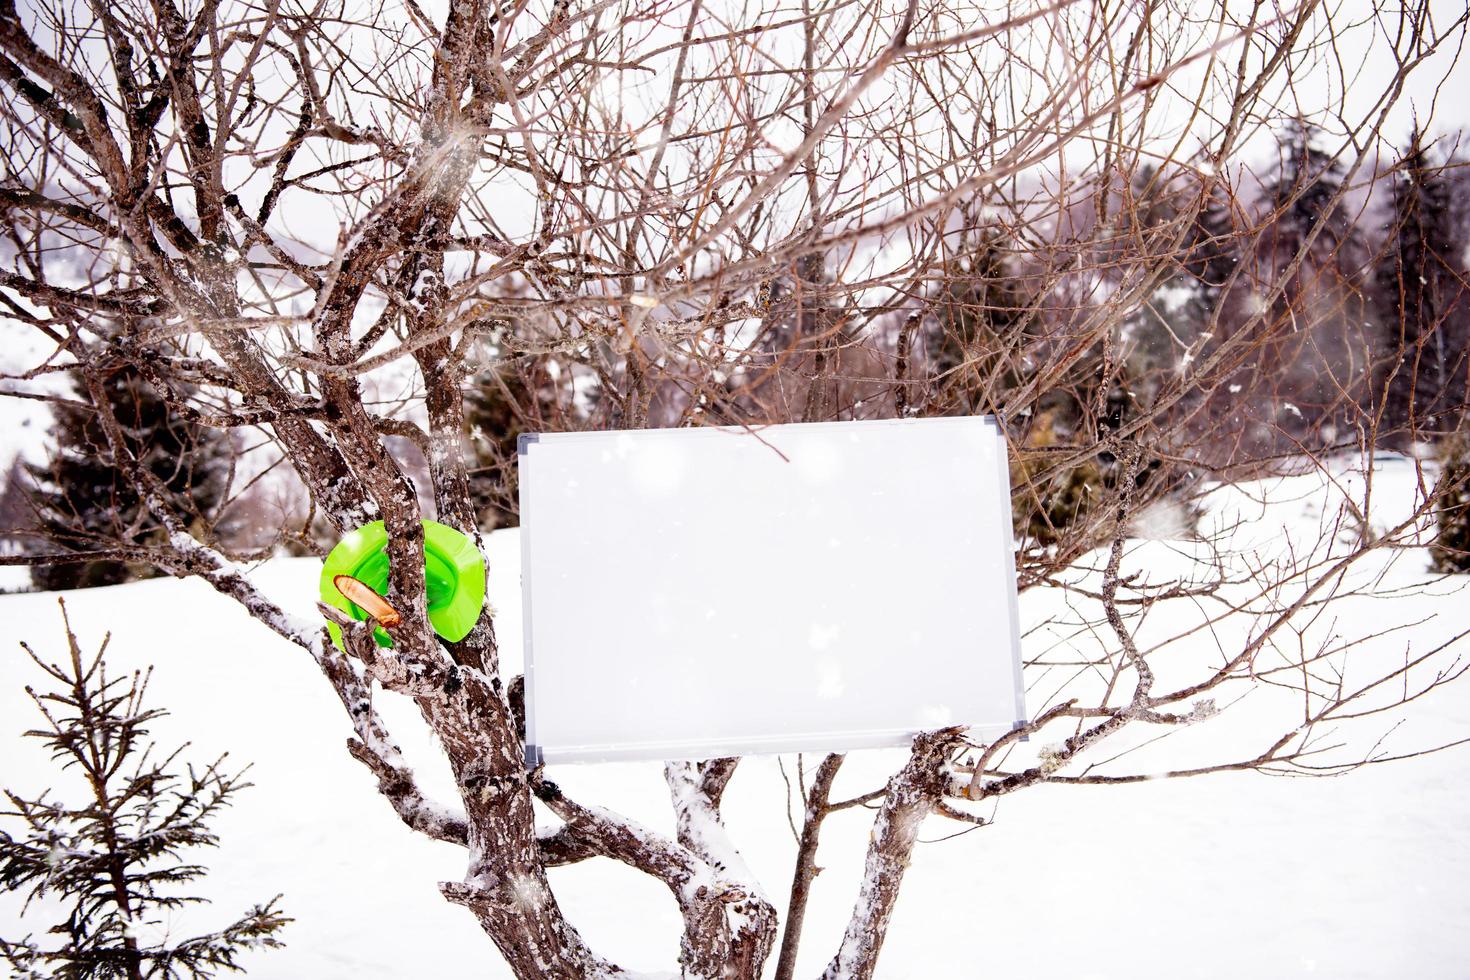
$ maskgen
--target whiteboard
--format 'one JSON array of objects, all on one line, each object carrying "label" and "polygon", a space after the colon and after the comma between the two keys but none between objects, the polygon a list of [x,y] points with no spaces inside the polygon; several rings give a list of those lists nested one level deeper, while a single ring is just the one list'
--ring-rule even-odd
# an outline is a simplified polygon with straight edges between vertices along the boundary
[{"label": "whiteboard", "polygon": [[991,416],[777,425],[751,429],[716,427],[527,435],[520,440],[519,469],[528,764],[631,759],[685,759],[762,753],[904,745],[919,731],[964,724],[985,736],[1007,731],[1024,718],[1007,454],[1003,436]]}]

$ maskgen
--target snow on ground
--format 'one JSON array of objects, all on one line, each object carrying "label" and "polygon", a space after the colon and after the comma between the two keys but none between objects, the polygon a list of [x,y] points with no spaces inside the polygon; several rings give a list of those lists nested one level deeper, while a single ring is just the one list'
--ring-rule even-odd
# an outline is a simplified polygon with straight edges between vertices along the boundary
[{"label": "snow on ground", "polygon": [[[1042,786],[1002,800],[994,826],[952,838],[961,825],[931,819],[907,878],[878,974],[884,978],[982,977],[1103,978],[1286,976],[1448,978],[1470,976],[1470,826],[1470,752],[1460,749],[1325,779],[1286,779],[1239,773],[1111,787]],[[173,713],[154,727],[163,745],[192,739],[191,758],[204,761],[223,751],[252,766],[254,783],[216,825],[223,843],[201,888],[216,904],[184,915],[174,928],[208,927],[279,891],[294,922],[285,948],[246,961],[256,980],[508,976],[468,913],[441,900],[435,882],[462,877],[459,850],[412,836],[374,793],[373,780],[342,748],[350,731],[335,700],[306,658],[197,581],[157,580],[69,594],[67,608],[86,648],[111,629],[114,670],[155,664],[152,700]],[[1417,625],[1373,639],[1356,654],[1402,658],[1404,646],[1437,643],[1465,627],[1464,577],[1434,578],[1420,549],[1378,552],[1353,575],[1376,594],[1345,598],[1307,631],[1360,638],[1402,621]],[[673,969],[679,918],[662,887],[609,861],[593,861],[551,873],[558,897],[597,951],[633,969]],[[1344,464],[1328,480],[1312,475],[1248,485],[1213,495],[1205,523],[1230,528],[1233,568],[1309,551],[1338,534],[1339,495],[1360,492],[1363,476]],[[33,718],[20,686],[37,678],[13,641],[57,657],[63,647],[54,595],[0,596],[7,641],[0,655],[0,785],[31,793],[46,785],[60,785],[37,746],[17,737]],[[784,811],[786,757],[746,759],[725,798],[732,835],[781,909],[795,849]],[[837,945],[856,889],[871,815],[856,809],[828,820],[799,975],[815,976]],[[655,763],[554,767],[551,774],[569,793],[671,831],[666,788]],[[1267,692],[1231,706],[1214,720],[1119,760],[1147,772],[1204,756],[1234,756],[1282,706]],[[1177,637],[1210,606],[1182,599],[1151,615],[1140,631],[1163,675],[1219,654],[1207,634],[1229,639],[1243,629],[1227,619],[1211,633]],[[1470,735],[1470,686],[1417,701],[1385,746],[1394,753]],[[1167,515],[1133,547],[1124,566],[1158,582],[1201,575],[1209,546],[1170,538],[1178,515]],[[1021,597],[1028,658],[1092,642],[1068,625],[1078,601],[1059,591],[1036,589]],[[515,671],[520,641],[517,540],[512,532],[491,538],[491,591],[508,668]],[[447,774],[411,708],[384,694],[382,707],[431,792],[451,798]],[[319,565],[310,559],[274,560],[252,572],[263,588],[300,613],[310,615]],[[1414,468],[1399,460],[1377,471],[1369,527],[1391,527],[1413,503]],[[837,784],[838,798],[875,788],[901,761],[901,752],[853,752]],[[1053,667],[1027,675],[1032,710],[1061,685],[1065,670]],[[0,936],[19,933],[15,896],[0,896]],[[1393,724],[1386,718],[1365,736],[1370,742]]]},{"label": "snow on ground", "polygon": [[[23,398],[6,398],[4,425],[0,425],[0,480],[7,474],[16,461],[38,463],[46,459],[45,438],[52,419],[49,406],[44,400]],[[6,332],[4,344],[0,344],[0,374],[10,378],[49,365],[74,363],[70,355],[58,353],[57,345],[37,329],[12,327]],[[23,383],[8,380],[0,384],[7,391],[22,391],[39,394],[74,395],[63,373],[45,373]]]}]

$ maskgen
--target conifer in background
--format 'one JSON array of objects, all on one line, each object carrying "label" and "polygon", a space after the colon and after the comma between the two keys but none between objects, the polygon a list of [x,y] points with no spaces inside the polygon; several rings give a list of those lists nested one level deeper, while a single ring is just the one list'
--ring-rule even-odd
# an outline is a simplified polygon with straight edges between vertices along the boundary
[{"label": "conifer in background", "polygon": [[1161,397],[1173,403],[1173,414],[1195,426],[1202,425],[1200,408],[1215,387],[1209,375],[1199,375],[1239,318],[1241,304],[1228,301],[1239,293],[1235,281],[1240,259],[1240,231],[1228,187],[1183,168],[1158,169],[1142,166],[1132,182],[1133,226],[1129,229],[1131,246],[1153,254],[1170,256],[1151,291],[1120,324],[1115,341],[1116,377],[1105,397],[1106,412],[1099,422],[1111,431],[1154,409]]},{"label": "conifer in background", "polygon": [[[942,290],[934,306],[935,332],[930,342],[932,393],[923,414],[1002,414],[1008,395],[1023,385],[1026,358],[1038,339],[1041,298],[1016,260],[1018,247],[1001,226],[981,225],[969,249],[942,267]],[[1090,362],[1074,374],[1075,383],[1058,387],[1040,401],[1040,409],[1028,420],[1013,470],[1012,502],[1015,522],[1028,547],[1051,548],[1067,540],[1103,497],[1106,482],[1102,467],[1091,459],[1049,474],[1057,450],[1095,438],[1091,400],[1096,390],[1094,365]]]},{"label": "conifer in background", "polygon": [[1463,394],[1465,361],[1463,330],[1456,330],[1455,302],[1463,289],[1458,278],[1450,183],[1443,168],[1433,165],[1421,131],[1416,127],[1389,178],[1391,202],[1386,241],[1375,277],[1375,299],[1390,358],[1387,367],[1387,417],[1392,424],[1421,434],[1453,430],[1456,420],[1442,415],[1447,402]]},{"label": "conifer in background", "polygon": [[1289,261],[1302,247],[1309,235],[1321,228],[1309,252],[1314,259],[1322,261],[1350,242],[1353,234],[1352,222],[1339,197],[1345,178],[1343,168],[1335,156],[1321,148],[1321,135],[1315,127],[1297,120],[1287,126],[1278,143],[1279,165],[1275,174],[1266,180],[1264,188],[1270,202],[1279,211],[1270,227],[1266,239],[1283,262]]},{"label": "conifer in background", "polygon": [[[40,553],[87,552],[122,539],[143,547],[160,529],[125,473],[118,469],[102,429],[89,405],[91,396],[78,383],[67,401],[55,404],[49,459],[45,464],[28,466],[30,504],[41,540],[34,547]],[[104,388],[134,458],[161,483],[183,513],[190,514],[195,531],[213,526],[226,487],[231,445],[227,434],[181,418],[135,370],[121,366],[107,376]],[[39,589],[52,590],[109,585],[153,574],[147,564],[98,559],[33,566],[32,581]]]},{"label": "conifer in background", "polygon": [[934,408],[941,413],[956,412],[966,414],[995,412],[1004,393],[1019,386],[1021,380],[1016,372],[1017,352],[1025,346],[1022,332],[1031,318],[1032,303],[1021,276],[1013,269],[1013,246],[1000,228],[982,228],[971,251],[943,268],[943,292],[935,308],[938,333],[933,345],[932,371],[935,375]]},{"label": "conifer in background", "polygon": [[1239,231],[1228,199],[1223,193],[1212,193],[1197,213],[1190,238],[1191,246],[1184,263],[1184,269],[1195,279],[1201,322],[1208,322],[1219,307],[1239,263]]},{"label": "conifer in background", "polygon": [[481,527],[487,530],[518,525],[517,449],[519,436],[525,432],[538,432],[562,428],[546,418],[548,376],[546,365],[540,358],[502,361],[476,376],[464,392],[465,417],[472,459],[469,463],[469,484]]},{"label": "conifer in background", "polygon": [[1430,548],[1432,565],[1438,571],[1450,573],[1470,573],[1470,442],[1463,438],[1447,440],[1441,447],[1440,502],[1437,511],[1437,533]]},{"label": "conifer in background", "polygon": [[206,868],[185,858],[185,852],[219,844],[208,823],[247,783],[221,769],[222,758],[200,769],[180,762],[180,749],[160,756],[148,738],[148,725],[165,712],[143,706],[147,674],[108,677],[104,657],[106,638],[94,655],[84,656],[62,606],[68,648],[65,662],[49,663],[23,643],[22,647],[49,680],[46,690],[27,689],[45,724],[24,734],[44,741],[60,770],[76,784],[76,796],[54,797],[49,790],[32,799],[6,788],[0,827],[0,890],[26,893],[29,901],[47,899],[64,904],[66,916],[39,940],[32,936],[0,938],[0,954],[20,978],[154,980],[211,977],[221,970],[239,971],[239,956],[248,949],[282,946],[277,934],[290,921],[276,906],[279,896],[215,932],[174,940],[164,916],[202,900],[182,890],[205,875]]},{"label": "conifer in background", "polygon": [[1328,152],[1333,137],[1300,120],[1292,120],[1278,136],[1278,168],[1264,180],[1265,206],[1254,271],[1257,293],[1274,295],[1263,320],[1250,327],[1256,336],[1268,339],[1252,360],[1264,383],[1253,389],[1252,405],[1245,414],[1256,418],[1250,440],[1261,451],[1296,451],[1307,438],[1323,438],[1330,443],[1354,429],[1371,389],[1371,380],[1357,364],[1373,338],[1362,281],[1367,252],[1353,215],[1345,203],[1348,176],[1340,159],[1350,151]]},{"label": "conifer in background", "polygon": [[[1115,334],[1116,377],[1107,394],[1109,414],[1104,421],[1113,428],[1154,404],[1161,384],[1174,379],[1187,350],[1198,356],[1197,338],[1208,329],[1224,280],[1216,266],[1225,265],[1229,234],[1228,213],[1221,215],[1219,201],[1209,201],[1202,207],[1197,195],[1202,194],[1192,173],[1141,166],[1131,182],[1129,245],[1154,253],[1176,256],[1163,268],[1155,285],[1134,311],[1120,321]],[[1227,224],[1223,231],[1216,226],[1222,216]]]}]

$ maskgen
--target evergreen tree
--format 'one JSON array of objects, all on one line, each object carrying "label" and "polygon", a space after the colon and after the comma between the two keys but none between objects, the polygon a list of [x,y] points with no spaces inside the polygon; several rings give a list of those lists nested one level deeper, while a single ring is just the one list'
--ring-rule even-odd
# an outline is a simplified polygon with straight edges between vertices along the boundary
[{"label": "evergreen tree", "polygon": [[547,431],[550,426],[543,409],[547,407],[550,380],[546,363],[541,358],[500,362],[476,377],[464,393],[465,415],[472,458],[469,473],[470,488],[482,527],[488,530],[518,525],[517,451],[519,436],[525,432]]},{"label": "evergreen tree", "polygon": [[[1103,421],[1115,429],[1130,416],[1153,407],[1162,387],[1179,378],[1179,371],[1204,358],[1208,338],[1220,329],[1216,318],[1239,261],[1239,239],[1227,195],[1201,186],[1185,171],[1175,176],[1173,193],[1167,193],[1153,168],[1145,167],[1135,181],[1135,234],[1140,242],[1138,251],[1166,263],[1159,281],[1142,304],[1121,323],[1116,347],[1122,358],[1115,385],[1108,393],[1108,414]],[[1196,401],[1186,397],[1179,407],[1186,408]]]},{"label": "evergreen tree", "polygon": [[1023,534],[1024,547],[1052,548],[1067,540],[1070,528],[1086,519],[1104,498],[1107,484],[1103,468],[1097,461],[1090,459],[1045,478],[1040,475],[1049,465],[1048,451],[1059,448],[1067,436],[1058,423],[1056,408],[1042,411],[1027,429],[1024,445],[1018,453],[1013,470],[1012,508],[1014,524]]},{"label": "evergreen tree", "polygon": [[1360,283],[1361,247],[1352,218],[1341,203],[1346,175],[1334,155],[1321,148],[1319,131],[1298,120],[1287,126],[1278,143],[1279,167],[1264,185],[1272,215],[1260,239],[1260,289],[1278,290],[1259,329],[1271,339],[1260,347],[1255,364],[1273,383],[1272,395],[1258,405],[1263,414],[1259,450],[1298,448],[1305,442],[1316,443],[1354,422],[1368,379],[1351,365],[1368,341],[1364,326],[1367,313]]},{"label": "evergreen tree", "polygon": [[[1033,326],[1035,301],[1024,277],[1016,271],[1010,239],[1000,228],[983,227],[969,251],[944,265],[940,296],[933,306],[936,328],[930,343],[930,367],[934,389],[929,410],[942,415],[1003,412],[1006,396],[1024,382],[1024,361],[1036,354],[1046,328]],[[1081,378],[1095,372],[1079,366],[1076,385],[1056,388],[1038,401],[1035,413],[1028,421],[1014,470],[1012,498],[1014,519],[1031,547],[1050,548],[1067,539],[1070,529],[1084,520],[1102,498],[1106,486],[1102,467],[1092,459],[1044,477],[1058,448],[1093,439],[1089,384]]]},{"label": "evergreen tree", "polygon": [[934,307],[937,329],[931,362],[936,388],[934,402],[941,412],[980,413],[997,411],[1000,396],[1020,383],[1019,362],[1026,352],[1023,332],[1031,304],[1021,278],[1012,270],[1005,234],[993,228],[985,228],[970,253],[946,265],[942,271],[942,294]]},{"label": "evergreen tree", "polygon": [[249,948],[281,946],[277,934],[289,921],[270,900],[221,930],[173,942],[160,915],[205,900],[180,893],[182,887],[204,876],[204,867],[184,860],[181,852],[218,843],[208,824],[246,783],[214,765],[180,771],[176,765],[181,749],[159,758],[147,738],[149,724],[165,712],[143,706],[147,675],[109,678],[103,658],[107,642],[92,657],[84,656],[62,606],[69,655],[65,663],[48,663],[22,643],[23,649],[53,684],[45,693],[26,688],[45,721],[43,726],[25,733],[44,742],[62,770],[79,777],[85,788],[79,799],[63,801],[46,793],[33,799],[5,791],[11,809],[0,813],[17,832],[0,831],[0,890],[28,892],[28,901],[47,898],[66,903],[66,918],[46,933],[62,939],[44,946],[31,937],[0,939],[0,953],[22,978],[157,980],[208,977],[223,969],[239,971],[238,956]]},{"label": "evergreen tree", "polygon": [[[77,381],[68,402],[55,405],[50,458],[46,464],[29,466],[31,507],[47,553],[104,549],[126,543],[146,545],[161,529],[125,472],[118,467],[85,388]],[[132,367],[120,366],[106,377],[105,392],[133,457],[164,487],[176,512],[196,527],[211,526],[224,491],[230,450],[228,434],[182,419]],[[147,565],[102,560],[34,566],[31,579],[39,589],[53,590],[106,585],[155,574]]]},{"label": "evergreen tree", "polygon": [[829,287],[832,279],[828,272],[825,253],[811,252],[799,256],[795,263],[797,291],[791,296],[793,307],[790,318],[794,326],[792,337],[810,356],[797,359],[796,368],[800,377],[806,381],[806,397],[799,418],[806,422],[829,421],[838,416],[838,383],[833,375],[839,352],[850,337],[848,332],[856,320],[844,316],[840,305],[834,302]]},{"label": "evergreen tree", "polygon": [[1450,311],[1460,288],[1457,280],[1450,186],[1443,169],[1432,164],[1420,130],[1416,126],[1390,177],[1391,208],[1387,240],[1375,273],[1375,301],[1391,355],[1387,395],[1389,420],[1394,424],[1435,429],[1453,428],[1455,419],[1436,418],[1438,411],[1463,391],[1463,337],[1450,336],[1454,323]]},{"label": "evergreen tree", "polygon": [[1210,196],[1197,213],[1191,235],[1189,249],[1184,262],[1185,271],[1195,279],[1202,311],[1207,319],[1218,307],[1239,263],[1239,239],[1229,200],[1223,194],[1215,193]]},{"label": "evergreen tree", "polygon": [[[745,382],[731,385],[715,378],[715,390],[729,393],[718,400],[727,409],[734,409],[734,417],[761,422],[789,418],[807,422],[832,420],[851,408],[842,404],[838,377],[844,349],[857,340],[853,330],[861,321],[833,297],[834,280],[827,267],[827,256],[820,251],[803,253],[792,261],[788,270],[759,284],[754,301],[760,312],[760,325],[749,345],[750,355],[745,360]],[[681,413],[686,421],[695,421],[703,407],[697,403]]]},{"label": "evergreen tree", "polygon": [[1264,189],[1272,206],[1279,211],[1268,232],[1267,240],[1282,266],[1290,261],[1301,249],[1309,235],[1321,225],[1321,230],[1312,246],[1311,256],[1319,260],[1336,253],[1352,239],[1352,224],[1340,200],[1344,179],[1342,167],[1334,156],[1321,148],[1317,128],[1295,119],[1287,127],[1278,144],[1279,165],[1276,174],[1266,182]]},{"label": "evergreen tree", "polygon": [[[1145,166],[1135,175],[1130,213],[1137,252],[1165,264],[1157,284],[1139,306],[1119,324],[1115,345],[1122,358],[1115,390],[1108,391],[1110,419],[1120,407],[1129,415],[1134,408],[1150,408],[1164,379],[1173,375],[1186,351],[1209,322],[1228,271],[1221,275],[1216,265],[1226,265],[1230,244],[1228,212],[1224,212],[1225,229],[1215,227],[1222,216],[1217,201],[1193,214],[1196,205],[1177,180],[1167,181],[1155,167]],[[1112,419],[1114,429],[1122,422],[1122,415]]]},{"label": "evergreen tree", "polygon": [[1440,447],[1441,470],[1437,490],[1441,495],[1436,511],[1437,533],[1430,547],[1431,563],[1435,570],[1448,573],[1470,573],[1470,443],[1462,437],[1446,440]]}]

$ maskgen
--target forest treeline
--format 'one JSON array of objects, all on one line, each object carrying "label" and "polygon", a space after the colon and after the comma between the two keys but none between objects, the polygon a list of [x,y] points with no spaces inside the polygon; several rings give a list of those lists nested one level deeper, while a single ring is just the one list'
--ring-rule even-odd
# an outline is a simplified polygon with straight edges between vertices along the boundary
[{"label": "forest treeline", "polygon": [[[1470,338],[1470,178],[1458,135],[1415,132],[1370,174],[1349,174],[1315,129],[1299,122],[1281,129],[1275,152],[1232,183],[1210,170],[1171,164],[1140,166],[1104,185],[997,194],[962,208],[901,288],[863,289],[837,255],[808,254],[750,296],[727,298],[748,312],[740,330],[714,325],[703,351],[661,351],[646,425],[771,423],[975,413],[1000,414],[1012,439],[1017,523],[1032,547],[1061,548],[1060,560],[1094,540],[1079,521],[1117,480],[1119,446],[1141,444],[1138,479],[1165,493],[1211,472],[1348,448],[1442,453],[1463,426]],[[516,524],[515,452],[519,433],[619,427],[628,424],[627,406],[604,395],[636,361],[591,358],[535,348],[531,321],[498,321],[484,339],[487,366],[464,382],[472,489],[486,529]],[[295,506],[283,466],[245,480],[236,470],[244,445],[200,420],[171,415],[148,377],[121,368],[105,388],[135,453],[205,532],[231,548],[287,547],[300,554],[321,549],[303,499]],[[48,458],[15,469],[3,511],[24,548],[86,553],[90,541],[148,540],[152,518],[117,471],[80,388],[56,411]],[[37,587],[63,588],[125,581],[143,568],[113,547],[110,555],[35,568]]]}]

